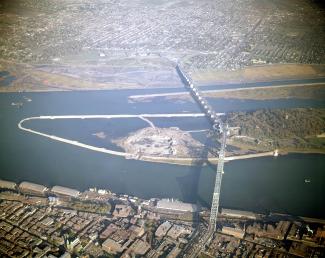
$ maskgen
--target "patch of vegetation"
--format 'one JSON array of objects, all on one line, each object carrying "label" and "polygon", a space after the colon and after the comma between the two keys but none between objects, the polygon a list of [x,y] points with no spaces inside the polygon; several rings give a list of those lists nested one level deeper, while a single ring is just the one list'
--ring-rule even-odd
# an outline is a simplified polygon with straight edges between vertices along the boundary
[{"label": "patch of vegetation", "polygon": [[111,211],[111,205],[108,203],[99,203],[80,201],[73,201],[70,206],[73,209],[80,211],[89,212],[93,212],[97,213],[106,214]]},{"label": "patch of vegetation", "polygon": [[251,142],[252,145],[261,143],[262,142],[272,142],[273,147],[287,149],[285,148],[302,149],[325,149],[325,143],[324,138],[316,137],[325,132],[325,108],[319,108],[315,109],[309,108],[297,108],[295,109],[266,109],[249,112],[240,112],[230,113],[227,118],[230,127],[240,127],[240,135],[250,137],[257,140]]}]

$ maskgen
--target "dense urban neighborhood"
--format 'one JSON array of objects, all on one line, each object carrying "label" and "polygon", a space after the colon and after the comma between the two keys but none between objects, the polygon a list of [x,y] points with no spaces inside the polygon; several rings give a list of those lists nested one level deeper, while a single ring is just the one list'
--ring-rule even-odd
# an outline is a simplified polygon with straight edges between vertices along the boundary
[{"label": "dense urban neighborhood", "polygon": [[[27,0],[22,2],[17,1],[1,2],[2,9],[6,11],[1,13],[0,18],[1,26],[0,53],[1,58],[21,62],[53,63],[77,58],[80,62],[102,59],[111,63],[130,64],[130,60],[139,58],[180,59],[188,69],[233,69],[253,64],[274,63],[324,63],[324,34],[321,29],[324,25],[323,12],[317,5],[304,1],[297,2],[293,1],[264,1],[260,2],[251,0],[239,1],[178,1],[150,1],[146,0],[124,1],[67,1],[43,1]],[[21,7],[25,12],[20,12]]]},{"label": "dense urban neighborhood", "polygon": [[[18,185],[13,182],[0,180],[0,205],[1,209],[0,218],[0,254],[12,257],[113,257],[117,255],[121,257],[191,257],[192,253],[201,245],[207,230],[209,212],[206,208],[172,199],[155,199],[145,200],[131,196],[115,194],[107,190],[92,188],[83,192],[73,189],[60,186],[49,187],[29,182],[23,182]],[[325,221],[321,220],[295,217],[283,214],[257,214],[252,212],[226,209],[224,207],[219,215],[220,219],[213,237],[206,247],[201,253],[201,257],[223,257],[234,256],[267,257],[271,256],[282,257],[292,256],[304,257],[308,254],[313,254],[315,258],[324,255],[325,239]]]}]

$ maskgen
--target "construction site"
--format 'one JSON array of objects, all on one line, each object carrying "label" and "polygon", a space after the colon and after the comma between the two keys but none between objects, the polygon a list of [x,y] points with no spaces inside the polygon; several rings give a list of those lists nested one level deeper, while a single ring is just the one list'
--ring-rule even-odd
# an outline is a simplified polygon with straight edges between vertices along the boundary
[{"label": "construction site", "polygon": [[190,157],[194,158],[199,157],[201,153],[204,146],[203,144],[196,140],[187,132],[183,131],[176,127],[164,128],[148,127],[139,130],[125,137],[115,140],[114,139],[114,143],[121,147],[128,153],[139,156],[143,155],[147,156],[170,157],[184,157],[188,158]]}]

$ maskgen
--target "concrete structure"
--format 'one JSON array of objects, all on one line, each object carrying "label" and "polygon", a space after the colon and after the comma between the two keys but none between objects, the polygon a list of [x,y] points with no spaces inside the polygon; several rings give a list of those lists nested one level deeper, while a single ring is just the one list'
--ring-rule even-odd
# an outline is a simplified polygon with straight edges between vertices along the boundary
[{"label": "concrete structure", "polygon": [[46,194],[44,193],[48,191],[48,188],[46,186],[38,184],[27,182],[23,182],[19,185],[19,189],[23,192],[28,193],[28,192],[40,194]]},{"label": "concrete structure", "polygon": [[69,258],[72,256],[67,252],[64,253],[64,254],[59,257],[61,258]]},{"label": "concrete structure", "polygon": [[131,231],[133,236],[136,237],[142,237],[144,235],[145,231],[146,230],[142,227],[136,226],[137,225],[132,225],[131,227],[130,225],[129,231]]},{"label": "concrete structure", "polygon": [[117,204],[116,206],[115,204],[115,209],[113,213],[113,216],[118,217],[126,217],[130,216],[130,215],[133,210],[130,206],[122,204]]},{"label": "concrete structure", "polygon": [[165,257],[168,258],[177,258],[181,251],[182,251],[179,247],[175,246],[171,252]]},{"label": "concrete structure", "polygon": [[41,221],[41,225],[42,224],[45,226],[49,226],[53,224],[54,223],[54,219],[50,217],[47,217]]},{"label": "concrete structure", "polygon": [[189,203],[185,203],[177,200],[169,199],[163,199],[158,201],[156,207],[159,211],[164,212],[169,212],[184,213],[189,212],[193,213],[198,211],[198,209],[197,205]]},{"label": "concrete structure", "polygon": [[17,186],[17,184],[13,182],[4,180],[0,180],[0,189],[6,189],[15,190]]},{"label": "concrete structure", "polygon": [[73,240],[71,241],[68,241],[67,245],[68,249],[73,250],[79,243],[80,245],[80,240],[78,237]]},{"label": "concrete structure", "polygon": [[256,220],[257,218],[255,214],[256,213],[251,212],[238,210],[226,209],[222,208],[221,215],[229,217],[238,218],[242,218]]},{"label": "concrete structure", "polygon": [[140,239],[137,239],[130,247],[127,251],[128,253],[132,254],[139,255],[143,256],[144,255],[150,250],[150,244]]},{"label": "concrete structure", "polygon": [[170,229],[167,234],[170,238],[175,239],[175,240],[179,238],[180,236],[185,234],[188,235],[192,233],[192,230],[188,229],[181,225],[178,225],[174,224]]},{"label": "concrete structure", "polygon": [[222,226],[222,233],[233,236],[237,238],[243,238],[245,234],[245,231],[242,230],[237,228],[229,227],[224,226],[223,228]]},{"label": "concrete structure", "polygon": [[155,233],[156,238],[157,237],[161,237],[165,236],[168,231],[172,226],[172,224],[168,221],[166,221],[160,225],[157,229]]},{"label": "concrete structure", "polygon": [[115,254],[120,253],[123,251],[122,245],[115,241],[109,238],[107,239],[106,239],[102,245],[103,250],[111,254]]},{"label": "concrete structure", "polygon": [[201,113],[182,113],[180,114],[151,114],[129,115],[78,115],[56,116],[49,116],[29,117],[22,120],[18,123],[18,128],[24,131],[48,138],[57,141],[88,149],[93,151],[105,153],[120,156],[127,158],[134,157],[128,153],[106,149],[107,148],[98,147],[86,144],[73,140],[62,138],[57,136],[44,133],[24,127],[23,125],[26,121],[37,120],[41,120],[72,119],[102,119],[125,118],[142,118],[146,117],[159,118],[167,117],[165,118],[176,117],[201,117],[205,115]]},{"label": "concrete structure", "polygon": [[77,197],[80,195],[80,192],[77,190],[65,187],[59,186],[54,186],[51,190],[51,192],[57,195],[60,195],[72,197],[76,198]]}]

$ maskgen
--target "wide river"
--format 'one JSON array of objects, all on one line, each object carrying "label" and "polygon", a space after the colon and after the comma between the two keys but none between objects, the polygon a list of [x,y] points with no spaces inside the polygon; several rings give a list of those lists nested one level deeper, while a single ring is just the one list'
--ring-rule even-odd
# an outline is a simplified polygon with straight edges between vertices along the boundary
[{"label": "wide river", "polygon": [[[188,202],[197,202],[206,206],[210,205],[215,174],[215,168],[206,166],[202,167],[191,167],[130,160],[73,146],[19,130],[17,124],[22,118],[44,115],[70,115],[167,113],[200,112],[193,103],[181,101],[170,101],[163,99],[155,99],[153,103],[128,103],[128,96],[138,94],[166,92],[167,88],[158,90],[136,90],[34,93],[0,93],[0,178],[20,182],[24,180],[49,185],[61,185],[83,190],[90,187],[108,188],[115,192],[133,195],[145,198],[158,197],[172,197]],[[225,165],[221,197],[221,206],[223,207],[265,212],[269,211],[321,218],[325,218],[325,156],[312,154],[291,154],[286,156],[250,159],[230,162]],[[260,108],[310,107],[325,107],[325,101],[290,99],[271,101],[251,101],[218,99],[211,102],[217,112],[224,112],[240,110],[252,110]],[[65,128],[59,124],[58,131],[77,137],[83,138],[84,129],[71,123]],[[126,132],[134,126],[132,120],[119,121],[115,120],[116,132]],[[197,129],[206,126],[204,119],[193,120],[190,125],[197,124]],[[44,121],[45,130],[54,130],[50,121]],[[11,102],[24,102],[23,107],[12,106]],[[172,122],[160,122],[162,126],[172,126]],[[170,91],[180,91],[172,88]],[[184,127],[188,126],[184,120]],[[25,99],[30,98],[30,102]]]}]

